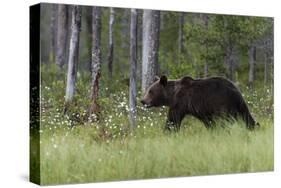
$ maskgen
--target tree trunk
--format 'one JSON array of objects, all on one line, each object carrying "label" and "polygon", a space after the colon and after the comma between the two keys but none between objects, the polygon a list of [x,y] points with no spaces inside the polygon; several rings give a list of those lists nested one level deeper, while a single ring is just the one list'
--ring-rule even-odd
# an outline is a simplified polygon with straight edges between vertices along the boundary
[{"label": "tree trunk", "polygon": [[184,19],[185,13],[180,13],[179,18],[179,26],[178,41],[178,63],[182,63],[181,62],[183,47],[183,33]]},{"label": "tree trunk", "polygon": [[[137,16],[138,14],[137,19],[138,19],[137,22],[138,26],[137,27],[137,41],[142,41],[142,35],[143,31],[142,24],[142,16],[139,16],[141,11],[142,10],[137,10]],[[142,42],[137,42],[137,50],[138,54],[142,54],[142,44],[143,46]],[[137,56],[137,61],[138,67],[142,67],[142,56],[140,55]],[[137,70],[137,78],[141,80],[142,74],[142,70],[143,69],[139,68]]]},{"label": "tree trunk", "polygon": [[92,81],[91,86],[91,100],[92,100],[89,112],[90,116],[92,114],[96,114],[96,116],[99,112],[99,106],[97,101],[98,97],[99,89],[99,81],[101,74],[101,8],[99,7],[93,7],[92,14],[92,56],[91,73],[91,77]]},{"label": "tree trunk", "polygon": [[66,93],[65,100],[66,108],[67,110],[67,105],[72,101],[75,91],[75,87],[77,71],[78,60],[79,50],[79,37],[81,25],[81,7],[77,6],[74,6],[72,10],[72,17],[71,28],[70,45],[69,50],[68,67],[67,78]]},{"label": "tree trunk", "polygon": [[67,13],[68,13],[67,9],[67,5],[63,5],[62,4],[58,5],[58,21],[57,38],[57,42],[56,59],[56,63],[59,67],[61,70],[67,60],[66,57],[67,39],[67,17],[68,17]]},{"label": "tree trunk", "polygon": [[249,55],[248,53],[249,57],[249,78],[248,82],[249,80],[249,85],[251,89],[253,89],[255,76],[255,54],[256,48],[253,46],[251,46],[249,50]]},{"label": "tree trunk", "polygon": [[58,5],[54,4],[52,6],[51,23],[50,27],[51,31],[51,43],[50,52],[49,61],[53,63],[54,61],[55,63],[56,49],[56,41],[57,31],[58,23],[57,19],[58,15]]},{"label": "tree trunk", "polygon": [[114,17],[114,9],[112,8],[110,8],[110,12],[109,27],[109,43],[108,60],[108,70],[109,78],[112,79],[112,73],[113,55],[114,46],[113,39],[113,33]]},{"label": "tree trunk", "polygon": [[160,12],[155,10],[144,10],[143,13],[143,41],[142,62],[143,60],[142,67],[142,92],[144,93],[145,91],[153,82],[155,75],[159,74],[158,55],[159,43],[159,39],[160,17]]},{"label": "tree trunk", "polygon": [[137,90],[136,84],[137,74],[137,18],[138,20],[137,10],[135,9],[131,9],[131,15],[130,34],[130,82],[129,101],[130,111],[129,115],[131,127],[135,127],[136,125],[136,106],[137,100],[136,102]]}]

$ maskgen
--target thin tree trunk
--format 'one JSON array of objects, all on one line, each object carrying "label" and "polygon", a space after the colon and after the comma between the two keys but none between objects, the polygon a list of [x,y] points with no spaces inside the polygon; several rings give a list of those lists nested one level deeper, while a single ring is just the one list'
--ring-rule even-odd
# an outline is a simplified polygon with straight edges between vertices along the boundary
[{"label": "thin tree trunk", "polygon": [[159,39],[160,17],[160,12],[155,10],[144,10],[143,13],[143,41],[142,62],[143,60],[142,67],[142,92],[144,93],[145,91],[153,82],[155,75],[159,74],[158,54],[159,44]]},{"label": "thin tree trunk", "polygon": [[184,19],[185,13],[180,13],[179,18],[179,26],[178,41],[178,63],[181,63],[181,59],[183,48],[183,33]]},{"label": "thin tree trunk", "polygon": [[69,50],[68,67],[67,77],[66,94],[65,99],[66,109],[68,104],[72,101],[75,91],[75,87],[77,71],[78,60],[79,50],[79,39],[81,24],[81,7],[77,6],[74,6],[72,10],[72,20],[71,25],[72,31],[71,29],[70,44]]},{"label": "thin tree trunk", "polygon": [[55,62],[56,50],[56,41],[57,31],[58,23],[57,19],[58,15],[58,5],[54,4],[52,6],[51,23],[50,27],[51,29],[51,41],[50,54],[49,59],[51,63]]},{"label": "thin tree trunk", "polygon": [[137,72],[137,18],[138,20],[137,10],[135,9],[131,9],[131,15],[130,34],[130,83],[129,100],[130,112],[129,114],[131,127],[135,127],[136,125],[136,102],[137,90],[136,86]]},{"label": "thin tree trunk", "polygon": [[[142,23],[143,19],[142,21],[142,16],[139,16],[141,11],[142,10],[137,10],[137,16],[138,14],[137,19],[138,17],[137,24],[138,24],[137,29],[137,41],[142,41],[142,36],[143,30]],[[137,50],[138,54],[142,54],[142,46],[143,46],[142,42],[137,42]],[[136,66],[141,67],[142,67],[142,56],[140,55],[138,55],[137,59],[138,65]],[[142,70],[143,69],[139,68],[137,70],[137,78],[141,80],[142,74]]]},{"label": "thin tree trunk", "polygon": [[110,80],[112,77],[112,72],[113,70],[112,71],[113,59],[113,55],[114,51],[113,53],[114,48],[113,37],[113,33],[114,17],[114,9],[112,8],[110,8],[110,12],[109,27],[109,44],[108,61],[108,72]]},{"label": "thin tree trunk", "polygon": [[149,67],[149,46],[150,39],[149,37],[151,28],[152,16],[152,10],[143,10],[143,31],[142,44],[143,42],[142,48],[143,46],[142,53],[142,93],[145,93],[146,90],[149,85],[150,79],[149,81],[148,68],[155,68],[153,67]]},{"label": "thin tree trunk", "polygon": [[253,46],[251,46],[249,50],[249,78],[248,82],[249,80],[249,85],[251,89],[253,89],[255,76],[254,73],[255,75],[255,47]]},{"label": "thin tree trunk", "polygon": [[92,102],[91,103],[89,114],[98,114],[99,112],[99,106],[97,101],[99,92],[99,81],[101,74],[101,8],[99,7],[93,7],[92,14],[92,54],[91,75],[92,80],[91,87],[91,91],[92,89],[91,98]]},{"label": "thin tree trunk", "polygon": [[66,62],[66,57],[67,39],[67,16],[68,18],[67,11],[67,5],[63,5],[61,4],[59,5],[58,6],[58,23],[57,38],[57,42],[56,59],[56,63],[59,67],[61,70]]}]

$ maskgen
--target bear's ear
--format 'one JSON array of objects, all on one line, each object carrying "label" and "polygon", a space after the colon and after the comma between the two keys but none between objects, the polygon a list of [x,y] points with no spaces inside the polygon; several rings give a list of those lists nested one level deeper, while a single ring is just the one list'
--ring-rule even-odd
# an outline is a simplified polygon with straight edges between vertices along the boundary
[{"label": "bear's ear", "polygon": [[159,76],[155,75],[157,76],[155,76],[153,81],[155,82],[159,80],[160,79]]},{"label": "bear's ear", "polygon": [[160,77],[160,84],[164,86],[168,85],[167,84],[167,77],[164,75]]}]

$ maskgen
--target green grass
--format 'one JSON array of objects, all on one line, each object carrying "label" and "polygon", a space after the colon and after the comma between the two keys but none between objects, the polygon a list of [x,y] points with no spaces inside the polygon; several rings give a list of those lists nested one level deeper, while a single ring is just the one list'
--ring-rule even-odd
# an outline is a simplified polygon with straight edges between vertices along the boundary
[{"label": "green grass", "polygon": [[[270,89],[259,87],[252,92],[245,86],[241,86],[243,95],[249,106],[252,113],[261,125],[259,129],[252,131],[247,130],[244,123],[240,121],[232,123],[228,122],[219,122],[217,126],[210,130],[206,129],[202,123],[191,117],[185,118],[182,124],[182,129],[177,133],[164,133],[163,129],[166,119],[167,108],[159,108],[145,109],[137,105],[137,126],[134,130],[129,129],[128,112],[128,87],[122,79],[116,78],[114,83],[108,88],[107,80],[101,80],[101,88],[99,101],[102,111],[98,121],[90,122],[84,119],[89,103],[89,77],[82,74],[77,81],[77,93],[69,112],[66,116],[62,114],[65,84],[62,79],[57,77],[57,73],[43,68],[42,74],[40,145],[40,168],[41,184],[52,184],[77,183],[135,179],[218,174],[263,171],[270,171],[274,169],[273,127],[273,97]],[[224,123],[225,128],[218,125]],[[140,100],[140,92],[137,99]]]},{"label": "green grass", "polygon": [[41,184],[48,184],[77,183],[89,182],[132,179],[153,178],[180,176],[188,176],[214,174],[265,171],[273,170],[273,127],[271,121],[261,120],[262,127],[258,130],[254,131],[248,131],[241,122],[227,128],[216,127],[214,130],[207,130],[198,122],[186,128],[182,129],[179,133],[169,134],[165,134],[158,128],[151,128],[155,134],[149,134],[143,135],[143,128],[140,128],[130,135],[114,139],[103,141],[94,140],[96,128],[90,126],[86,127],[78,127],[67,130],[59,128],[55,130],[41,130]]}]

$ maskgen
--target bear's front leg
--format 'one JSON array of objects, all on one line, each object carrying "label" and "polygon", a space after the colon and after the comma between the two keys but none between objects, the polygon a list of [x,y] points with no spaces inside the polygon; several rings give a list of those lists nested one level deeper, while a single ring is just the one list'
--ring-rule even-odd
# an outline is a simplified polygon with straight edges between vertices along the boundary
[{"label": "bear's front leg", "polygon": [[166,123],[165,130],[172,131],[172,130],[177,131],[180,129],[181,122],[184,116],[184,114],[180,112],[180,111],[176,109],[170,108],[168,114],[168,115]]}]

